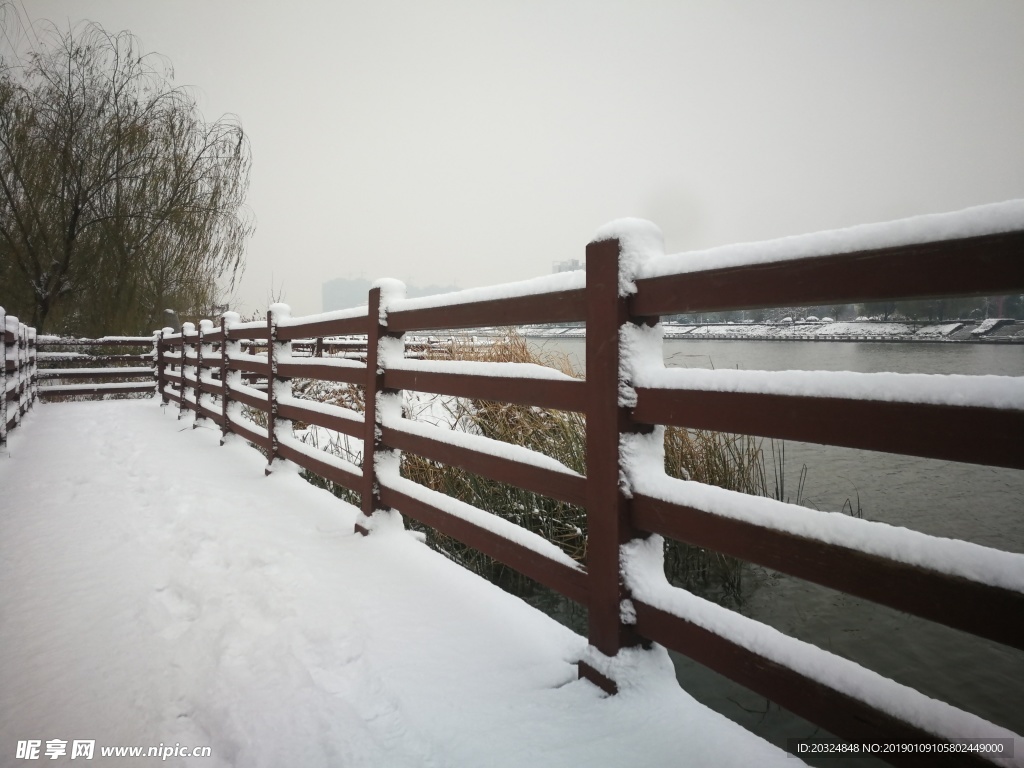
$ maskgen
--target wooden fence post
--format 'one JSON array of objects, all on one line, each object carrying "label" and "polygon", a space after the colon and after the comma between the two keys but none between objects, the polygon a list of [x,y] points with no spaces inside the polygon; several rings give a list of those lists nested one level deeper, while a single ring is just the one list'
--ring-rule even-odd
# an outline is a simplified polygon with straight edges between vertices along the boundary
[{"label": "wooden fence post", "polygon": [[28,408],[31,409],[37,400],[39,384],[37,357],[37,331],[35,327],[30,327],[26,326],[26,358],[29,368],[29,397]]},{"label": "wooden fence post", "polygon": [[275,335],[272,312],[268,310],[266,316],[268,332],[267,339],[267,443],[266,450],[267,460],[266,475],[270,474],[272,464],[276,451],[275,427],[276,405],[274,399],[274,375],[276,368],[274,357],[274,347],[273,340]]},{"label": "wooden fence post", "polygon": [[[181,373],[180,368],[180,359],[176,361],[172,359],[170,363],[170,368],[172,373],[177,372],[180,378]],[[170,340],[168,343],[168,349],[173,355],[174,340]],[[171,336],[178,331],[169,328]],[[170,386],[173,388],[173,382]],[[175,367],[177,362],[177,368]]]},{"label": "wooden fence post", "polygon": [[[384,360],[381,355],[381,342],[390,339],[402,339],[402,333],[388,333],[386,315],[382,311],[382,288],[377,284],[369,291],[366,369],[366,388],[364,396],[363,481],[361,495],[362,516],[356,521],[355,530],[364,535],[369,534],[375,512],[391,512],[389,508],[384,507],[380,500],[377,464],[384,456],[386,448],[380,440],[381,430],[380,397],[388,395],[397,394],[399,390],[388,390],[384,388]],[[388,295],[404,295],[404,286],[396,281],[388,281]]]},{"label": "wooden fence post", "polygon": [[[13,422],[12,427],[16,427],[20,421],[23,410],[22,394],[23,390],[22,351],[22,325],[16,316],[6,315],[3,331],[5,338],[5,368],[10,368],[5,385],[4,401],[5,413],[5,430],[7,424]],[[9,333],[11,339],[9,343],[6,338]],[[13,400],[13,410],[10,405]]]},{"label": "wooden fence post", "polygon": [[[620,380],[621,361],[620,330],[626,323],[645,324],[645,319],[630,316],[628,296],[621,289],[621,243],[618,238],[591,242],[586,248],[586,341],[587,515],[588,527],[587,566],[591,597],[588,609],[588,637],[591,647],[607,657],[614,657],[621,648],[638,645],[642,640],[621,617],[623,601],[630,599],[621,575],[620,547],[641,534],[630,523],[630,501],[620,484],[620,437],[625,434],[652,430],[632,423],[628,408],[620,404],[620,388],[628,383]],[[609,693],[617,692],[615,680],[586,661],[579,661],[579,674]]]},{"label": "wooden fence post", "polygon": [[16,391],[16,412],[15,416],[19,424],[26,410],[25,405],[25,397],[24,392],[26,388],[25,381],[24,346],[23,330],[24,324],[18,322],[15,329],[15,351],[16,361],[15,365]]},{"label": "wooden fence post", "polygon": [[188,342],[186,336],[189,332],[194,331],[195,325],[189,322],[182,323],[180,332],[181,340],[181,364],[180,368],[181,384],[178,418],[179,420],[188,412],[187,397],[188,384],[187,377],[187,362]]},{"label": "wooden fence post", "polygon": [[33,384],[33,377],[34,371],[30,361],[29,350],[28,327],[23,323],[19,323],[19,362],[21,383],[20,385],[19,414],[22,418],[28,411],[32,404]]},{"label": "wooden fence post", "polygon": [[154,333],[155,339],[154,360],[156,368],[156,381],[157,391],[160,395],[162,404],[167,404],[169,399],[165,392],[166,384],[164,366],[164,336],[168,328],[164,328]]},{"label": "wooden fence post", "polygon": [[221,345],[221,373],[222,395],[221,401],[222,409],[222,435],[220,443],[222,446],[231,432],[229,414],[230,396],[229,381],[237,378],[240,384],[241,374],[235,375],[229,368],[231,353],[238,354],[241,350],[240,341],[229,339],[230,327],[240,319],[236,312],[224,312],[221,317],[222,340]]},{"label": "wooden fence post", "polygon": [[12,418],[15,428],[20,421],[22,412],[22,391],[23,387],[22,378],[21,325],[17,318],[8,318],[8,330],[12,327],[13,342],[10,350],[13,354],[14,363],[13,368],[13,397],[14,405]]},{"label": "wooden fence post", "polygon": [[[202,407],[202,400],[205,394],[202,387],[203,362],[208,353],[212,354],[205,341],[205,334],[213,330],[213,322],[208,319],[201,319],[199,323],[197,351],[196,380],[196,418],[193,424],[193,429],[198,428],[200,419],[208,418],[203,414]],[[213,399],[208,394],[207,399]]]},{"label": "wooden fence post", "polygon": [[12,389],[5,394],[8,401],[13,401],[13,410],[8,405],[8,418],[16,428],[20,420],[21,414],[22,371],[21,348],[21,325],[17,317],[7,315],[5,332],[11,334],[12,340],[7,346],[7,365],[11,367],[13,383],[9,384]]},{"label": "wooden fence post", "polygon": [[195,374],[196,378],[194,389],[195,401],[195,416],[192,427],[194,429],[198,427],[200,421],[203,417],[201,409],[202,392],[201,385],[202,368],[203,330],[203,322],[201,319],[197,332]]},{"label": "wooden fence post", "polygon": [[268,463],[264,473],[270,475],[275,457],[279,457],[279,430],[284,434],[291,436],[291,420],[280,419],[278,415],[278,405],[280,397],[291,397],[291,379],[278,377],[278,362],[282,359],[288,360],[291,356],[291,341],[278,341],[278,326],[280,321],[290,316],[290,308],[287,304],[274,303],[267,312],[268,340]]}]

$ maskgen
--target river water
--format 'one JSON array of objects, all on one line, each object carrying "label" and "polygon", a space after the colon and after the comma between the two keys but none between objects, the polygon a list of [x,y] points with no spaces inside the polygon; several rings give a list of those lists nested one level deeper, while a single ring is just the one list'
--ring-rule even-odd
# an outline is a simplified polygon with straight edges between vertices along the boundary
[{"label": "river water", "polygon": [[[739,611],[793,636],[805,640],[942,700],[1024,735],[1024,653],[782,574],[752,566],[749,591]],[[1024,554],[1024,472],[810,444],[785,443],[787,493],[794,489],[802,465],[808,467],[802,505],[837,512],[848,502],[868,519]],[[968,343],[859,343],[672,340],[664,343],[667,366],[769,370],[845,370],[863,372],[1024,375],[1024,345],[992,345]],[[674,655],[680,684],[695,698],[781,746],[787,738],[821,735],[813,726],[682,656]],[[537,348],[571,356],[582,370],[584,353],[583,340],[533,341]],[[878,763],[845,759],[847,768]]]}]

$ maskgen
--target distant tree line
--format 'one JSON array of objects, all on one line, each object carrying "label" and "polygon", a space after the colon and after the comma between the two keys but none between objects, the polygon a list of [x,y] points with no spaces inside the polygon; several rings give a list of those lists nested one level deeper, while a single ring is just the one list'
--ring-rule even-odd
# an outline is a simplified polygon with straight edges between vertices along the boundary
[{"label": "distant tree line", "polygon": [[52,27],[37,48],[21,59],[15,51],[0,57],[0,306],[41,330],[83,334],[146,333],[159,325],[163,308],[171,307],[189,314],[205,314],[232,289],[242,269],[244,245],[254,226],[245,204],[251,160],[247,137],[234,119],[205,123],[190,92],[172,85],[173,72],[165,59],[140,52],[138,40],[126,30],[113,35],[94,23],[63,33]]},{"label": "distant tree line", "polygon": [[677,315],[672,318],[681,322],[752,322],[778,321],[788,317],[795,319],[813,317],[847,321],[862,317],[884,320],[904,320],[942,322],[962,319],[981,320],[992,317],[1024,318],[1024,294],[999,296],[876,302],[822,306],[799,306],[712,313]]}]

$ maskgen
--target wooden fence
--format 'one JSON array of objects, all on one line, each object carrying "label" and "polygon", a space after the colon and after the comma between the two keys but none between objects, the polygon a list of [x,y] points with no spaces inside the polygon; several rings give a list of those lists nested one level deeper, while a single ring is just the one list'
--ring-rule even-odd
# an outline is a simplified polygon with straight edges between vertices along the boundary
[{"label": "wooden fence", "polygon": [[[361,495],[359,531],[367,534],[397,511],[469,545],[587,607],[591,649],[578,672],[611,693],[617,688],[614,658],[620,649],[654,641],[684,654],[852,742],[934,742],[1001,732],[986,723],[962,733],[945,705],[668,584],[658,567],[657,534],[758,564],[1016,648],[1024,650],[1024,557],[671,478],[643,463],[658,456],[661,424],[1024,469],[1024,380],[830,373],[698,371],[665,369],[644,347],[656,349],[661,315],[946,296],[1002,294],[1024,290],[1024,226],[1013,231],[765,261],[741,256],[728,266],[686,269],[666,257],[636,260],[645,236],[628,230],[588,245],[586,271],[499,290],[472,290],[440,300],[404,300],[388,284],[371,289],[366,308],[292,319],[282,304],[270,309],[265,321],[239,323],[236,314],[158,337],[155,351],[160,397],[261,447],[269,462],[288,460]],[[471,435],[453,442],[446,430],[416,426],[393,411],[393,396],[404,390],[570,411],[586,416],[586,477]],[[543,538],[398,476],[396,451],[408,452],[585,508],[589,533],[585,565],[557,555]],[[401,353],[404,335],[429,331],[579,321],[587,323],[585,381],[522,365],[414,360]],[[365,444],[361,467],[296,441],[290,423],[297,420],[358,438]],[[291,396],[294,377],[364,386],[365,414]],[[296,340],[353,335],[367,337],[365,361],[293,354]],[[930,765],[988,764],[984,755],[934,755]],[[246,418],[242,405],[263,412],[265,425]],[[265,345],[265,352],[243,351],[243,344]],[[242,375],[266,380],[261,389]],[[909,757],[886,755],[896,765]]]},{"label": "wooden fence", "polygon": [[95,397],[139,394],[153,391],[155,372],[155,342],[153,337],[106,337],[98,339],[85,339],[39,336],[36,342],[38,367],[35,375],[39,384],[37,391],[40,398]]},{"label": "wooden fence", "polygon": [[[111,336],[96,339],[40,335],[13,316],[6,316],[0,306],[0,327],[4,327],[4,355],[0,368],[5,392],[3,424],[0,441],[6,441],[7,431],[15,426],[37,399],[89,399],[147,394],[156,390],[156,336],[137,337]],[[330,342],[318,339],[302,346],[309,355],[346,354],[359,358],[365,357],[365,340],[341,340]],[[258,378],[255,373],[246,378]]]},{"label": "wooden fence", "polygon": [[3,335],[2,354],[0,358],[0,434],[0,445],[6,445],[8,432],[19,424],[22,418],[34,402],[36,394],[36,330],[20,322],[17,317],[8,315],[0,306],[0,331]]}]

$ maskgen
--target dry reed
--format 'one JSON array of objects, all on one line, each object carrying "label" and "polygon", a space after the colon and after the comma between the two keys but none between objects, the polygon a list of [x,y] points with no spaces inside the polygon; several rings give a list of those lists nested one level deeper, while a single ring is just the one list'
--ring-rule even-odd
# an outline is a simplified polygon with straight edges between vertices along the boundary
[{"label": "dry reed", "polygon": [[[409,479],[507,519],[557,544],[572,558],[585,563],[587,535],[586,510],[409,453],[402,455],[401,472]],[[770,489],[760,440],[751,437],[669,427],[665,431],[665,471],[671,476],[756,495],[782,497],[784,485],[784,455],[772,445],[774,489]],[[444,398],[447,420],[452,427],[539,451],[581,474],[586,473],[586,423],[583,414],[489,401]],[[674,583],[720,602],[739,603],[742,598],[746,564],[734,558],[676,541],[666,541],[666,576]],[[445,359],[547,365],[570,375],[577,375],[568,356],[535,352],[523,337],[510,330],[504,337],[492,339],[456,338],[432,353]],[[450,537],[410,520],[408,525],[426,534],[428,545],[472,571],[517,594],[527,597],[538,594],[538,585],[508,567]],[[363,411],[363,388],[295,381],[295,395]],[[362,458],[341,435],[319,445],[316,429],[307,433],[307,441],[358,464]],[[307,479],[358,505],[358,494],[305,472]]]}]

